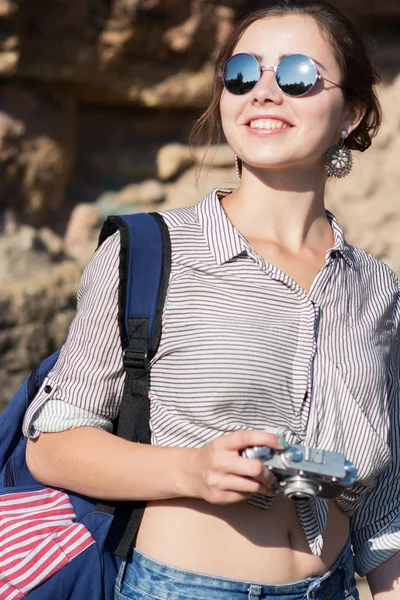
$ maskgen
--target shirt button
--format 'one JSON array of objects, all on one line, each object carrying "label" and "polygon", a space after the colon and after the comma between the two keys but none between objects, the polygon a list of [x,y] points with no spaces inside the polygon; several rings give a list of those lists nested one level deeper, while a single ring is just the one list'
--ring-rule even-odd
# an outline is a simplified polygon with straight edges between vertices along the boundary
[{"label": "shirt button", "polygon": [[44,392],[48,394],[52,391],[52,387],[50,385],[46,385],[44,389]]}]

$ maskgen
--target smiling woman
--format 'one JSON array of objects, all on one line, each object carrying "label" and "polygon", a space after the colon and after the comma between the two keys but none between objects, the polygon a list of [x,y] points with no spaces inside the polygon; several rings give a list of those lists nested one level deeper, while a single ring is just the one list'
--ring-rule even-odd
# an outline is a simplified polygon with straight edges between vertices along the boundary
[{"label": "smiling woman", "polygon": [[[115,599],[206,600],[358,599],[354,573],[367,574],[374,593],[389,589],[384,599],[399,595],[400,473],[398,442],[400,435],[400,282],[386,264],[348,243],[335,216],[324,208],[327,177],[339,177],[350,171],[351,150],[367,150],[380,124],[380,109],[373,86],[378,80],[359,35],[345,16],[322,0],[283,0],[247,17],[231,33],[217,59],[210,105],[193,131],[211,137],[223,134],[238,158],[240,184],[236,190],[217,188],[194,207],[161,212],[172,242],[171,272],[163,315],[161,342],[152,360],[149,386],[151,446],[118,440],[110,432],[120,406],[125,377],[118,328],[118,271],[121,243],[118,233],[106,240],[85,271],[80,287],[78,313],[60,357],[26,413],[27,461],[35,477],[47,484],[95,497],[147,501],[144,517],[116,583]],[[87,345],[88,333],[97,344]]]},{"label": "smiling woman", "polygon": [[[379,82],[379,77],[372,65],[366,46],[352,23],[339,11],[325,2],[315,2],[306,0],[281,2],[250,14],[233,30],[226,40],[216,61],[210,105],[193,129],[192,138],[194,143],[203,137],[210,143],[215,136],[219,137],[222,133],[219,112],[219,103],[222,90],[222,75],[226,62],[232,54],[239,40],[252,23],[268,18],[297,15],[302,18],[311,17],[305,22],[318,27],[335,60],[340,72],[340,79],[346,100],[350,101],[361,102],[365,108],[365,114],[356,131],[349,135],[347,146],[351,149],[365,151],[371,144],[371,138],[375,136],[381,124],[381,111],[376,92],[376,86]],[[263,55],[252,54],[259,63],[263,62]],[[305,42],[308,38],[308,31],[305,31]],[[326,70],[319,64],[326,76]],[[280,54],[279,61],[285,56]]]}]

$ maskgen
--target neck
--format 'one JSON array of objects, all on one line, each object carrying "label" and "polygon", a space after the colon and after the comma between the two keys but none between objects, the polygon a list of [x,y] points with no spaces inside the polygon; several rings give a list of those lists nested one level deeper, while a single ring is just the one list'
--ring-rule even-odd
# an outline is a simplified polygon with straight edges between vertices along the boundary
[{"label": "neck", "polygon": [[332,235],[326,215],[324,202],[325,182],[325,176],[311,172],[296,174],[292,169],[290,173],[263,172],[259,174],[245,169],[243,173],[239,188],[229,196],[224,199],[222,204],[229,218],[247,239],[254,239],[262,241],[272,241],[295,252],[305,245],[316,245],[322,236]]}]

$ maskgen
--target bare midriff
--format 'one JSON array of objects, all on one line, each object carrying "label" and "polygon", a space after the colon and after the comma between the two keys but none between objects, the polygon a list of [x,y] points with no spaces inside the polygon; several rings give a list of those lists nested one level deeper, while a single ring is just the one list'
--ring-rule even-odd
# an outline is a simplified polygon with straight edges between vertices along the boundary
[{"label": "bare midriff", "polygon": [[321,557],[314,556],[309,547],[294,503],[279,495],[268,510],[258,509],[244,502],[232,505],[220,506],[212,505],[200,500],[184,499],[149,502],[136,541],[136,548],[153,559],[175,567],[233,579],[272,584],[281,584],[301,580],[311,576],[322,575],[334,564],[346,543],[349,531],[349,519],[339,508],[335,501],[329,501],[329,519],[324,535],[324,547]]}]

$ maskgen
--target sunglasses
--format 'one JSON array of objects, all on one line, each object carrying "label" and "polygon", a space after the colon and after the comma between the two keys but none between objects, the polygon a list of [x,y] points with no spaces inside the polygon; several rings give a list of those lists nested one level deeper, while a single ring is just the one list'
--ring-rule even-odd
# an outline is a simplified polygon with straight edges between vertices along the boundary
[{"label": "sunglasses", "polygon": [[314,87],[319,80],[324,79],[336,86],[341,87],[341,86],[321,76],[314,61],[308,56],[300,54],[294,54],[284,57],[277,66],[262,66],[253,55],[245,53],[238,53],[229,58],[224,67],[222,79],[225,89],[232,94],[237,95],[241,95],[246,94],[252,90],[261,78],[263,71],[268,70],[274,71],[277,85],[283,94],[292,97],[301,97],[309,93]]}]

